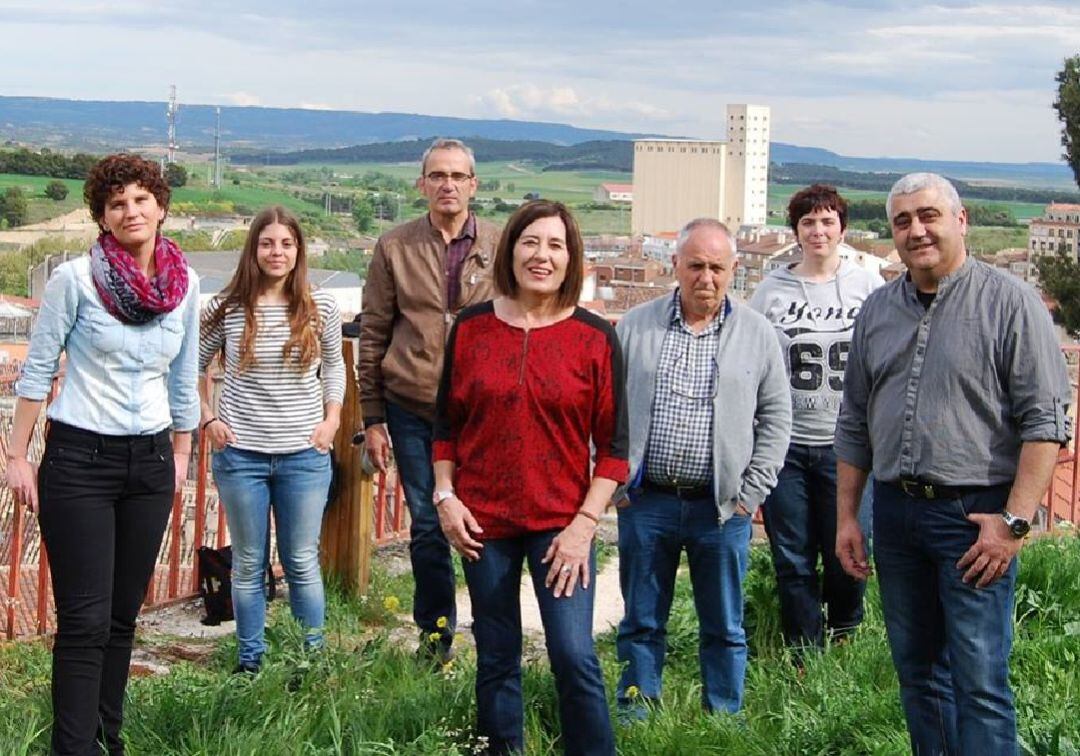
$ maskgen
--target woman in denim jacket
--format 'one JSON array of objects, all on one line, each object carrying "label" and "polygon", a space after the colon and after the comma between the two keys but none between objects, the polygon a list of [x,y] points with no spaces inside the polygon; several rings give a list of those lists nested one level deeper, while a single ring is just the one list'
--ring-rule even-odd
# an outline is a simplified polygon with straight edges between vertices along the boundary
[{"label": "woman in denim jacket", "polygon": [[[198,421],[197,369],[199,285],[178,246],[160,234],[171,194],[156,164],[131,155],[113,155],[96,164],[86,181],[83,194],[102,232],[87,256],[58,265],[47,285],[16,391],[18,397],[7,455],[6,481],[16,501],[38,512],[43,541],[49,554],[57,620],[52,677],[53,722],[52,753],[124,753],[120,736],[124,696],[136,618],[155,564],[174,494],[186,477],[193,431]],[[26,459],[31,432],[57,373],[62,352],[67,355],[63,389],[47,410],[49,425],[39,471]]]}]

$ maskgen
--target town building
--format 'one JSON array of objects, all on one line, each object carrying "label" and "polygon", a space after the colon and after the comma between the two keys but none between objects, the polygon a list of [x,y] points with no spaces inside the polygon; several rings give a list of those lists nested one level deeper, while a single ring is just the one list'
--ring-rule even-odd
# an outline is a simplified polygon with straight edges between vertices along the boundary
[{"label": "town building", "polygon": [[770,122],[769,107],[740,104],[728,105],[727,141],[668,139],[636,140],[634,147],[633,200],[631,218],[631,233],[654,235],[658,233],[676,231],[694,217],[718,218],[734,231],[744,226],[762,226],[766,224],[767,206]]},{"label": "town building", "polygon": [[1029,228],[1028,248],[1033,258],[1046,254],[1054,254],[1063,249],[1074,259],[1080,260],[1080,204],[1050,203],[1046,207],[1042,217],[1032,219]]}]

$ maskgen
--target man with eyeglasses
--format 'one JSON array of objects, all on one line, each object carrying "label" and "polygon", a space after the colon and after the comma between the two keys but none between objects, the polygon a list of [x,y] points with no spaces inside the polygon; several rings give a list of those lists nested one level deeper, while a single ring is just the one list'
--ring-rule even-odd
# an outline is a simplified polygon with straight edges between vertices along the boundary
[{"label": "man with eyeglasses", "polygon": [[468,206],[477,189],[473,150],[457,139],[436,139],[423,154],[417,186],[428,202],[428,213],[386,232],[376,244],[364,291],[358,358],[359,389],[367,449],[374,464],[384,473],[389,465],[391,445],[410,513],[410,556],[415,581],[413,615],[420,631],[419,657],[441,665],[451,659],[456,619],[454,571],[449,545],[441,529],[435,507],[442,492],[435,492],[432,462],[432,422],[446,339],[459,310],[493,298],[492,266],[501,229],[476,217]]},{"label": "man with eyeglasses", "polygon": [[736,712],[741,708],[747,655],[743,618],[742,582],[747,568],[752,515],[775,484],[788,447],[791,424],[791,404],[784,362],[774,329],[762,315],[726,295],[738,264],[735,239],[723,223],[707,218],[691,221],[679,233],[673,262],[678,289],[673,293],[631,309],[617,326],[627,368],[630,445],[630,482],[625,499],[618,505],[620,574],[626,613],[618,629],[617,656],[625,665],[616,693],[623,719],[643,718],[660,696],[667,624],[681,552],[687,552],[699,624],[703,707],[712,712]]}]

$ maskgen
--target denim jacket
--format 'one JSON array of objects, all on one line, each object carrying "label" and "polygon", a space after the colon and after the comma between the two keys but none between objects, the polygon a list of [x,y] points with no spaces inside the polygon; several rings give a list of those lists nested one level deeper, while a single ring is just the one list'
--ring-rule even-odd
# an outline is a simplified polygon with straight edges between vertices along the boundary
[{"label": "denim jacket", "polygon": [[48,418],[105,435],[151,434],[170,427],[177,431],[192,431],[198,424],[200,408],[197,390],[197,372],[199,325],[199,279],[189,267],[189,288],[182,302],[171,312],[142,325],[124,324],[105,311],[92,281],[88,255],[58,266],[48,281],[33,330],[27,357],[16,387],[17,396],[37,401],[46,399],[63,351],[67,356],[63,388],[48,409]]}]

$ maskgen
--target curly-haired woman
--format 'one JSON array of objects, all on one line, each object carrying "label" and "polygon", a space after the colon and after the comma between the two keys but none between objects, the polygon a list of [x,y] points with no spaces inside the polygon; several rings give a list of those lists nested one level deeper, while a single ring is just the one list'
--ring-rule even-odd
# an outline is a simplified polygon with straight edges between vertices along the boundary
[{"label": "curly-haired woman", "polygon": [[[52,752],[56,754],[123,753],[121,731],[124,697],[136,618],[152,573],[175,491],[186,477],[193,430],[199,419],[196,373],[199,327],[199,285],[178,246],[160,234],[171,193],[156,164],[132,155],[112,155],[95,164],[85,183],[84,197],[101,233],[88,255],[58,266],[48,281],[16,391],[18,397],[7,455],[7,482],[17,502],[37,510],[43,538],[50,560],[57,619],[52,676],[53,723]],[[49,421],[41,467],[36,473],[27,457],[29,438],[63,354],[67,354],[63,390],[47,410]]]}]

